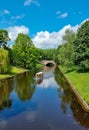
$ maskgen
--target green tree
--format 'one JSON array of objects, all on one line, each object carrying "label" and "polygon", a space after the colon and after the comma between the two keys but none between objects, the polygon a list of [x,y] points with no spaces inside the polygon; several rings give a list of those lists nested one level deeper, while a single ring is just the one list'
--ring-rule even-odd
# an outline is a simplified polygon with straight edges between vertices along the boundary
[{"label": "green tree", "polygon": [[0,47],[3,46],[5,46],[6,45],[9,40],[10,42],[10,38],[8,36],[8,31],[6,30],[0,30]]},{"label": "green tree", "polygon": [[88,20],[84,22],[79,29],[77,33],[77,36],[75,41],[74,42],[74,51],[75,55],[73,56],[75,56],[74,60],[76,65],[78,66],[78,70],[81,71],[86,72],[84,71],[89,71],[89,20]]},{"label": "green tree", "polygon": [[13,59],[15,64],[18,65],[22,66],[22,67],[26,68],[26,64],[28,61],[27,62],[28,56],[28,50],[30,47],[31,45],[32,47],[32,42],[30,38],[29,38],[27,34],[23,34],[22,33],[18,34],[18,37],[17,37],[13,46]]},{"label": "green tree", "polygon": [[8,51],[7,51],[2,48],[0,48],[0,73],[6,73],[8,71],[9,67],[9,62]]},{"label": "green tree", "polygon": [[13,47],[13,58],[14,64],[21,66],[25,68],[31,68],[34,67],[32,68],[36,67],[36,63],[38,62],[38,58],[37,49],[34,45],[32,41],[28,35],[26,34],[24,34],[20,33],[16,39],[14,44]]},{"label": "green tree", "polygon": [[49,49],[43,50],[43,52],[42,59],[45,60],[45,59],[48,60],[52,60],[57,61],[57,49],[56,49],[52,48],[54,49]]},{"label": "green tree", "polygon": [[62,38],[63,40],[63,44],[60,48],[59,46],[59,53],[58,57],[60,64],[64,66],[66,69],[66,71],[70,71],[73,67],[74,66],[74,62],[73,58],[74,52],[73,41],[75,40],[76,36],[76,34],[71,30],[66,30],[65,33]]},{"label": "green tree", "polygon": [[9,46],[4,46],[4,49],[8,51],[9,61],[10,59],[10,64],[13,64],[13,55],[12,48]]}]

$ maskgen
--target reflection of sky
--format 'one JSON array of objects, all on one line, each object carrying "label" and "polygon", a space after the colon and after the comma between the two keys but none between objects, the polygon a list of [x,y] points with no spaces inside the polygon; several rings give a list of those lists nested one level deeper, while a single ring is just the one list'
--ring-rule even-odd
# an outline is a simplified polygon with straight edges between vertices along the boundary
[{"label": "reflection of sky", "polygon": [[[8,121],[4,120],[0,120],[0,128],[4,129],[8,126],[7,125]],[[0,130],[1,130],[2,129],[0,129]]]},{"label": "reflection of sky", "polygon": [[37,87],[42,88],[47,88],[52,87],[50,88],[58,87],[57,83],[55,81],[54,77],[50,77],[48,78],[44,78],[42,83],[38,85],[36,85]]},{"label": "reflection of sky", "polygon": [[4,109],[3,111],[0,111],[0,120],[5,120],[9,118],[17,115],[27,110],[34,110],[35,111],[37,107],[36,103],[35,102],[31,102],[30,100],[23,102],[18,98],[17,94],[13,91],[11,94],[10,99],[13,101],[12,106],[12,107],[8,109]]},{"label": "reflection of sky", "polygon": [[26,115],[25,116],[26,120],[29,122],[34,122],[36,117],[36,112],[34,111],[28,111]]}]

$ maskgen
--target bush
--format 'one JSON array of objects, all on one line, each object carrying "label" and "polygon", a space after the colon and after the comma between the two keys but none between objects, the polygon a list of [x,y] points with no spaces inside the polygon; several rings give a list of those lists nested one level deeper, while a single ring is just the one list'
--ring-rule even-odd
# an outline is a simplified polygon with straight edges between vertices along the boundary
[{"label": "bush", "polygon": [[78,68],[78,71],[82,72],[86,72],[89,71],[89,60],[84,60],[86,61],[81,61],[81,62]]}]

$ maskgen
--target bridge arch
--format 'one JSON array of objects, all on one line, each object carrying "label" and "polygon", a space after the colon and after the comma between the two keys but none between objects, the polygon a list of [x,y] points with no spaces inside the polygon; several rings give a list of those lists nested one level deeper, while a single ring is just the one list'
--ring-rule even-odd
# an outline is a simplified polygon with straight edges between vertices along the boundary
[{"label": "bridge arch", "polygon": [[51,67],[56,66],[56,63],[52,60],[43,60],[42,63],[43,65]]}]

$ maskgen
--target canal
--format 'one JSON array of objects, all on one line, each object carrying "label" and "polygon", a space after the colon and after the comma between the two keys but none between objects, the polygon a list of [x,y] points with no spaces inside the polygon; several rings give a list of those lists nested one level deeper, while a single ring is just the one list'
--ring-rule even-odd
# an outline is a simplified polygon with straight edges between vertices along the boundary
[{"label": "canal", "polygon": [[35,72],[30,71],[23,74],[18,75],[13,78],[0,82],[0,130],[89,130],[89,113],[83,111],[76,98],[67,83],[64,79],[61,73],[58,69],[53,70],[55,69],[44,68],[42,71],[44,72],[44,76],[43,80],[36,81],[34,76]]}]

